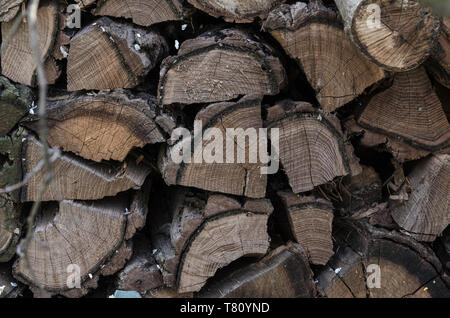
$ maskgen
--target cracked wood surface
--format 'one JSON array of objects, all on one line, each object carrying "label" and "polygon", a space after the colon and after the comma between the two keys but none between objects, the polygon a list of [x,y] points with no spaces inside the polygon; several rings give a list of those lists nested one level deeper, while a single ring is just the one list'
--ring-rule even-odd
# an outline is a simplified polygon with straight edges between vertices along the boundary
[{"label": "cracked wood surface", "polygon": [[120,88],[132,88],[141,83],[150,70],[154,68],[160,60],[166,53],[168,49],[165,39],[157,33],[129,24],[117,23],[106,17],[102,17],[80,31],[71,39],[67,68],[67,89],[71,91],[84,90],[96,90]]},{"label": "cracked wood surface", "polygon": [[350,37],[365,55],[365,56],[384,69],[399,72],[414,69],[424,62],[430,54],[439,36],[440,19],[432,14],[431,9],[424,7],[416,0],[407,1],[399,0],[378,0],[374,1],[360,0],[334,0],[337,6],[344,22],[345,27]]},{"label": "cracked wood surface", "polygon": [[[131,189],[137,189],[141,187],[150,172],[150,168],[142,164],[138,164],[130,157],[125,163],[109,162],[97,163],[91,162],[67,153],[62,153],[60,157],[54,161],[52,166],[54,175],[52,184],[46,190],[42,196],[42,201],[75,200],[94,200],[116,195],[121,192]],[[31,172],[40,161],[42,156],[42,144],[33,137],[29,137],[23,143],[22,155],[23,159],[22,165],[24,175]],[[42,181],[46,172],[42,169],[32,176],[26,186],[22,188],[21,197],[23,202],[37,201],[42,185]]]},{"label": "cracked wood surface", "polygon": [[279,150],[280,162],[289,180],[290,185],[294,193],[298,193],[313,190],[316,186],[327,183],[338,176],[355,175],[360,173],[361,169],[351,146],[345,139],[338,120],[334,115],[324,113],[312,107],[309,103],[285,100],[268,109],[266,128],[280,128],[280,145]]},{"label": "cracked wood surface", "polygon": [[121,17],[131,19],[136,24],[144,26],[148,26],[167,21],[173,21],[182,20],[183,16],[183,8],[181,0],[101,0],[97,2],[96,7],[93,11],[95,15],[104,16]]},{"label": "cracked wood surface", "polygon": [[363,93],[365,89],[383,79],[386,75],[384,71],[372,63],[368,61],[346,36],[335,12],[314,1],[309,4],[300,2],[290,5],[283,5],[271,12],[262,27],[271,33],[274,38],[279,42],[287,54],[293,58],[299,63],[309,82],[316,92],[316,97],[325,111],[331,112],[356,98]]},{"label": "cracked wood surface", "polygon": [[205,33],[194,39],[184,41],[180,47],[177,56],[171,56],[163,60],[161,69],[158,96],[160,103],[166,105],[176,103],[187,104],[226,101],[248,94],[275,95],[285,86],[285,72],[283,66],[270,47],[255,38],[248,33],[237,29],[226,29],[218,31]]},{"label": "cracked wood surface", "polygon": [[[254,198],[260,198],[265,196],[267,175],[261,173],[261,167],[265,167],[258,157],[255,163],[250,160],[250,156],[258,155],[250,150],[255,148],[254,140],[246,141],[245,134],[247,129],[257,129],[262,128],[260,98],[255,98],[246,97],[235,103],[219,103],[210,105],[200,111],[196,116],[196,120],[201,120],[203,124],[203,134],[210,128],[217,128],[221,134],[219,140],[208,147],[211,142],[211,136],[204,135],[204,139],[198,145],[191,148],[191,162],[178,164],[173,161],[172,152],[177,152],[192,144],[194,136],[183,139],[167,149],[165,158],[160,162],[160,169],[165,181],[169,185],[173,184],[194,187],[206,190],[238,195]],[[205,153],[210,154],[214,153],[214,147],[219,154],[219,149],[223,148],[223,153],[222,163],[217,162],[209,163],[203,161],[204,157],[198,158],[193,157],[198,153],[201,157]],[[227,151],[233,154],[233,163],[227,163],[226,158]],[[238,152],[244,152],[243,163],[238,162]],[[229,128],[236,128],[236,137],[230,134]],[[227,144],[235,145],[232,153]],[[237,143],[238,140],[245,141],[245,148],[241,148],[244,143]],[[196,151],[195,148],[204,150],[204,152]]]},{"label": "cracked wood surface", "polygon": [[[326,267],[318,276],[318,285],[325,296],[331,298],[390,298],[417,297],[421,298],[438,297],[450,297],[450,293],[441,278],[442,270],[441,264],[431,249],[398,232],[375,228],[363,222],[345,221],[338,224],[334,230],[333,236],[339,244],[335,254]],[[379,266],[381,276],[379,288],[370,288],[366,282],[374,277],[369,277],[374,272],[370,264]]]}]

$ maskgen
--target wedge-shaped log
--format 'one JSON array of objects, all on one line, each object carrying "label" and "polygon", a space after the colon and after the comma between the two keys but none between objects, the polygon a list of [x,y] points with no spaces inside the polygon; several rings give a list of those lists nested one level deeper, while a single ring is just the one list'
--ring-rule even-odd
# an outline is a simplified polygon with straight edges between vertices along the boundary
[{"label": "wedge-shaped log", "polygon": [[235,22],[239,23],[248,22],[252,22],[256,17],[265,18],[270,10],[274,8],[285,0],[258,0],[254,1],[240,0],[188,0],[188,2],[197,8],[215,17],[223,17],[228,22]]},{"label": "wedge-shaped log", "polygon": [[182,20],[183,16],[183,8],[181,0],[101,0],[97,2],[96,8],[93,11],[96,15],[118,17],[132,19],[133,23],[144,26],[149,26],[160,22]]},{"label": "wedge-shaped log", "polygon": [[[49,102],[47,108],[49,127],[48,142],[53,147],[59,147],[66,151],[72,152],[84,158],[96,161],[109,160],[123,161],[131,149],[142,147],[148,144],[163,142],[175,126],[175,120],[170,113],[157,107],[154,99],[151,95],[145,94],[133,95],[123,89],[109,92],[90,93],[86,95],[76,95],[64,96]],[[36,127],[37,121],[30,127]]]},{"label": "wedge-shaped log", "polygon": [[[206,282],[208,278],[214,276],[217,270],[244,256],[258,256],[266,254],[269,244],[269,238],[267,232],[267,222],[273,208],[267,199],[247,200],[241,203],[232,198],[222,195],[211,195],[207,198],[200,194],[190,193],[185,189],[178,189],[175,197],[171,194],[172,202],[169,208],[169,216],[165,217],[166,223],[162,222],[154,225],[154,242],[156,250],[155,258],[162,269],[164,279],[166,284],[176,286],[178,293],[199,291]],[[160,214],[167,213],[168,209],[163,209]],[[164,218],[159,218],[161,222]]]},{"label": "wedge-shaped log", "polygon": [[423,241],[434,241],[436,237],[441,235],[444,230],[450,223],[450,155],[434,155],[421,160],[413,170],[407,177],[412,191],[409,196],[409,200],[393,205],[391,214],[396,223],[413,237],[418,240]]},{"label": "wedge-shaped log", "polygon": [[140,84],[149,71],[154,68],[168,50],[167,44],[162,36],[154,32],[130,25],[117,23],[105,17],[97,20],[80,31],[71,39],[67,70],[67,89],[70,91],[95,89],[96,90],[122,88],[132,88]]},{"label": "wedge-shaped log", "polygon": [[333,254],[332,230],[333,214],[333,205],[327,200],[310,196],[298,196],[291,192],[279,191],[278,195],[281,199],[288,219],[291,233],[293,237],[305,250],[311,263],[321,265],[325,265]]},{"label": "wedge-shaped log", "polygon": [[[260,99],[256,98],[245,97],[236,103],[230,102],[212,104],[201,110],[196,117],[196,123],[202,123],[202,127],[194,130],[193,134],[185,137],[174,145],[167,148],[165,156],[160,162],[160,169],[167,185],[175,184],[219,192],[256,198],[261,198],[265,196],[267,180],[267,175],[262,173],[262,168],[266,168],[266,164],[261,163],[261,159],[255,150],[258,145],[259,130],[262,126]],[[184,159],[181,163],[173,158],[181,151],[190,162]],[[246,138],[250,131],[256,133],[256,138]],[[211,132],[210,128],[217,129],[217,136]],[[256,155],[255,161],[250,160]]]},{"label": "wedge-shaped log", "polygon": [[[59,58],[60,46],[65,45],[68,39],[61,31],[64,27],[64,18],[61,13],[57,1],[42,1],[37,13],[36,25],[39,41],[39,46],[42,59],[44,62],[44,67],[48,83],[51,84],[55,83],[61,72],[55,58]],[[36,86],[36,71],[37,65],[34,59],[32,50],[29,43],[29,36],[28,23],[22,22],[9,42],[1,53],[2,74],[15,82],[30,86]],[[14,20],[1,24],[2,38],[6,39],[14,24]]]},{"label": "wedge-shaped log", "polygon": [[367,146],[372,146],[386,143],[386,147],[390,150],[397,159],[401,161],[421,158],[431,152],[444,151],[448,152],[450,144],[450,125],[444,112],[443,107],[430,82],[428,77],[423,68],[419,68],[411,71],[395,74],[391,87],[373,96],[357,118],[357,125],[353,124],[351,119],[346,123],[347,131],[358,134],[365,130],[361,143]]},{"label": "wedge-shaped log", "polygon": [[438,17],[433,16],[430,8],[424,8],[417,0],[412,0],[405,3],[401,0],[378,0],[374,1],[362,0],[335,0],[349,36],[353,41],[368,58],[385,69],[395,71],[405,71],[415,68],[424,62],[430,54],[439,35],[440,22]]},{"label": "wedge-shaped log", "polygon": [[207,283],[199,294],[199,297],[206,298],[310,298],[315,296],[315,287],[313,279],[313,274],[309,266],[307,256],[302,247],[298,244],[288,243],[287,245],[281,246],[272,251],[261,260],[239,269],[233,271],[224,277],[218,280],[212,279],[211,283]]},{"label": "wedge-shaped log", "polygon": [[[126,233],[134,233],[137,228],[130,220],[130,215],[141,212],[135,209],[142,205],[136,200],[142,200],[143,196],[134,194],[131,198],[124,196],[97,201],[82,201],[64,200],[57,203],[48,203],[44,205],[35,223],[32,236],[27,249],[22,251],[28,256],[29,265],[24,254],[14,264],[13,273],[16,278],[29,286],[36,297],[59,294],[68,297],[80,297],[86,294],[90,288],[96,288],[100,275],[106,276],[112,275],[124,267],[126,261],[132,256],[132,242],[126,240]],[[76,286],[78,276],[80,285]],[[39,287],[44,289],[44,294]]]},{"label": "wedge-shaped log", "polygon": [[395,231],[389,231],[371,226],[366,223],[349,221],[336,223],[333,235],[339,248],[325,268],[318,276],[318,286],[326,297],[333,298],[390,298],[413,297],[424,298],[439,297],[450,297],[450,293],[441,278],[442,266],[439,260],[430,248],[421,244],[414,240]]},{"label": "wedge-shaped log", "polygon": [[[130,158],[124,164],[116,163],[94,163],[67,153],[62,153],[53,163],[54,177],[52,183],[42,195],[42,201],[77,200],[94,200],[103,198],[109,196],[114,196],[118,193],[131,189],[137,189],[142,186],[151,169],[142,164],[136,164],[136,161]],[[24,175],[28,174],[32,174],[32,172],[42,159],[43,148],[41,143],[31,136],[24,141],[22,151]],[[21,199],[25,202],[38,200],[42,185],[46,172],[43,168],[33,175],[23,188],[21,194]]]},{"label": "wedge-shaped log", "polygon": [[205,33],[194,39],[183,42],[177,55],[166,58],[163,62],[160,74],[159,93],[158,97],[161,103],[165,105],[176,103],[187,104],[225,101],[237,98],[242,95],[252,94],[267,95],[276,95],[285,84],[285,70],[271,48],[261,42],[257,41],[248,33],[235,29],[225,29],[219,31]]},{"label": "wedge-shaped log", "polygon": [[31,90],[25,86],[19,85],[15,85],[6,78],[4,77],[0,77],[0,136],[3,136],[10,132],[16,125],[21,118],[29,111],[32,106],[33,99]]},{"label": "wedge-shaped log", "polygon": [[338,119],[333,115],[324,113],[312,107],[309,103],[288,101],[283,101],[268,109],[266,128],[279,128],[279,151],[280,161],[288,177],[290,186],[295,193],[310,191],[316,186],[327,183],[338,176],[355,175],[360,173],[361,169],[353,152],[352,146],[345,141]]},{"label": "wedge-shaped log", "polygon": [[[19,198],[19,191],[16,190],[11,192],[0,194],[0,262],[6,262],[10,260],[15,253],[17,243],[21,234],[22,223],[21,222],[21,213],[22,207]],[[20,128],[8,136],[0,137],[0,189],[17,184],[22,178],[21,159],[20,152],[22,139],[26,136],[26,132]]]},{"label": "wedge-shaped log", "polygon": [[324,110],[330,112],[354,99],[363,93],[366,88],[386,77],[384,71],[366,59],[346,36],[335,12],[316,2],[311,2],[307,5],[301,1],[291,5],[283,5],[272,12],[262,26],[271,33],[289,55],[299,63],[311,85],[317,93],[317,98]]}]

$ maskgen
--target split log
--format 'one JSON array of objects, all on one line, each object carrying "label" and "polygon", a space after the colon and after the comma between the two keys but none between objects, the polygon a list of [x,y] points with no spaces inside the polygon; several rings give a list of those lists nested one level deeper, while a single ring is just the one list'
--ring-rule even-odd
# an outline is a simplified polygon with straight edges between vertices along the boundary
[{"label": "split log", "polygon": [[93,10],[94,14],[104,16],[121,17],[131,19],[136,24],[144,26],[150,26],[157,23],[169,21],[183,20],[183,8],[181,0],[102,0],[98,1],[95,9]]},{"label": "split log", "polygon": [[343,19],[345,27],[351,39],[369,59],[385,69],[398,72],[414,69],[424,62],[430,54],[439,36],[440,30],[440,19],[432,15],[431,9],[423,7],[415,0],[405,2],[401,0],[390,1],[384,0],[371,1],[359,0],[336,0],[335,2]]},{"label": "split log", "polygon": [[[6,194],[0,194],[0,262],[6,262],[10,260],[15,253],[17,244],[21,233],[22,222],[20,216],[22,208],[19,199],[19,191],[16,190]],[[16,184],[22,179],[21,161],[20,152],[22,139],[25,137],[26,133],[23,129],[19,129],[11,134],[11,136],[0,137],[0,188]]]},{"label": "split log", "polygon": [[199,195],[191,193],[184,189],[178,189],[176,195],[171,197],[173,201],[170,205],[170,210],[165,209],[158,213],[170,214],[164,218],[168,223],[154,224],[154,236],[153,240],[156,250],[155,257],[161,268],[166,286],[176,286],[178,293],[194,292],[200,290],[208,278],[213,276],[217,270],[242,257],[249,256],[260,256],[265,254],[269,246],[269,238],[267,232],[267,220],[273,209],[269,201],[264,199],[258,200],[247,200],[242,204],[234,199],[223,195],[210,195],[207,201]]},{"label": "split log", "polygon": [[303,102],[283,101],[268,109],[267,122],[265,126],[269,128],[279,128],[280,145],[279,150],[280,161],[287,176],[293,192],[298,193],[313,190],[316,186],[324,184],[338,176],[355,175],[361,173],[361,168],[353,154],[353,148],[345,139],[338,120],[334,115],[325,113],[313,108],[310,104]]},{"label": "split log", "polygon": [[188,2],[198,9],[203,11],[212,16],[220,18],[223,17],[225,21],[240,23],[251,22],[258,17],[263,19],[267,16],[268,12],[286,0],[259,0],[255,1],[235,0],[229,0],[225,1],[221,0],[188,0]]},{"label": "split log", "polygon": [[163,287],[163,280],[161,272],[152,252],[152,246],[151,241],[142,236],[136,236],[133,240],[133,253],[132,257],[128,262],[125,268],[118,273],[116,281],[117,289],[129,291],[138,291],[143,297],[148,291]]},{"label": "split log", "polygon": [[1,4],[0,5],[0,22],[7,22],[11,20],[16,16],[19,11],[24,0],[3,0]]},{"label": "split log", "polygon": [[12,84],[6,77],[0,77],[0,136],[4,136],[12,130],[23,116],[29,112],[29,110],[32,106],[32,93],[30,89],[25,86]]},{"label": "split log", "polygon": [[318,276],[318,285],[325,297],[334,298],[390,298],[413,297],[425,298],[432,297],[450,297],[450,292],[441,279],[442,265],[431,249],[421,244],[416,241],[397,232],[374,227],[362,222],[348,221],[337,223],[334,230],[333,235],[339,248],[324,270]]},{"label": "split log", "polygon": [[214,279],[204,287],[198,296],[202,298],[310,298],[315,296],[315,287],[313,279],[313,274],[309,266],[307,257],[303,249],[300,245],[290,243],[284,246],[281,246],[271,252],[261,260],[257,262],[236,270],[218,280]]},{"label": "split log", "polygon": [[400,161],[416,159],[423,157],[430,153],[442,150],[448,152],[450,141],[450,126],[443,109],[441,102],[432,87],[428,77],[423,68],[419,68],[411,71],[395,74],[391,87],[373,96],[357,118],[357,126],[350,119],[345,126],[351,133],[364,133],[361,143],[367,146],[372,146],[385,143],[388,150],[392,152],[395,158]]},{"label": "split log", "polygon": [[443,21],[442,30],[437,44],[435,50],[431,56],[430,60],[426,62],[427,69],[438,82],[450,90],[450,18],[445,18],[444,16]]},{"label": "split log", "polygon": [[165,105],[176,103],[187,104],[214,102],[231,100],[243,95],[251,94],[260,95],[276,95],[285,85],[285,71],[278,58],[274,56],[273,49],[259,41],[246,32],[235,29],[225,29],[219,31],[205,33],[194,39],[183,42],[176,56],[169,57],[164,60],[161,68],[158,97],[160,102]]},{"label": "split log", "polygon": [[[119,196],[98,201],[80,201],[64,200],[57,203],[48,203],[43,206],[42,212],[38,215],[28,249],[21,251],[29,256],[30,263],[28,267],[25,256],[21,256],[14,265],[13,273],[16,278],[30,287],[36,297],[44,295],[38,286],[43,286],[45,292],[51,295],[61,294],[67,297],[80,297],[86,294],[90,288],[96,288],[99,276],[112,275],[124,267],[127,260],[132,256],[132,241],[126,241],[126,233],[133,233],[136,229],[134,224],[128,218],[136,212],[133,208],[141,206],[134,201],[139,200],[141,196],[135,196],[130,200],[125,196]],[[79,269],[80,286],[69,285],[76,282],[77,269]],[[128,229],[131,225],[132,229]]]},{"label": "split log", "polygon": [[[175,126],[175,121],[173,117],[168,111],[162,110],[157,106],[154,98],[150,95],[143,93],[135,96],[123,89],[109,92],[90,93],[86,95],[73,95],[59,97],[47,104],[47,112],[49,127],[48,142],[53,147],[59,147],[66,151],[72,152],[86,159],[90,159],[98,162],[104,160],[112,160],[123,161],[133,147],[143,147],[147,144],[163,142]],[[32,128],[36,127],[37,123]]]},{"label": "split log", "polygon": [[[261,172],[266,165],[261,163],[260,157],[254,161],[250,161],[256,154],[254,148],[258,146],[258,141],[250,137],[248,143],[245,138],[250,130],[258,133],[258,129],[262,127],[261,110],[261,101],[259,97],[254,99],[248,96],[235,103],[231,102],[212,104],[201,110],[196,116],[197,123],[201,121],[202,127],[194,130],[193,134],[184,138],[173,146],[167,148],[165,156],[159,162],[160,170],[167,185],[181,185],[219,192],[256,198],[261,198],[265,196],[267,180],[267,175]],[[180,163],[173,158],[181,151],[189,161]],[[221,135],[215,136],[212,128],[218,129]],[[204,159],[208,156],[214,158],[213,162],[208,162]],[[233,136],[229,129],[235,129]],[[227,158],[231,153],[234,158]],[[243,155],[239,158],[239,153]]]},{"label": "split log", "polygon": [[392,216],[396,223],[406,232],[417,240],[424,241],[434,241],[436,237],[441,235],[444,230],[450,223],[450,155],[438,155],[428,157],[420,161],[417,165],[407,177],[411,192],[408,200],[392,206]]},{"label": "split log", "polygon": [[325,265],[333,254],[333,244],[331,235],[332,231],[333,213],[333,205],[327,200],[310,196],[298,196],[291,192],[279,191],[278,195],[281,199],[289,222],[290,230],[292,236],[304,249],[308,256],[309,260],[312,264]]},{"label": "split log", "polygon": [[[151,169],[142,164],[138,164],[130,157],[124,164],[116,163],[93,163],[68,153],[62,153],[53,163],[52,167],[54,175],[52,183],[42,195],[42,201],[79,200],[94,200],[103,198],[109,196],[114,196],[119,193],[131,189],[139,189],[143,184]],[[43,148],[41,143],[34,138],[30,136],[23,144],[22,154],[24,175],[32,172],[36,166],[42,159]],[[46,173],[45,169],[41,169],[31,177],[29,181],[23,188],[21,194],[21,200],[25,202],[38,200],[44,178]]]},{"label": "split log", "polygon": [[[51,84],[55,83],[61,72],[56,62],[61,56],[60,47],[68,43],[68,39],[62,32],[65,26],[64,17],[61,13],[57,2],[51,1],[42,1],[37,13],[36,27],[39,39],[39,45],[42,58],[45,62],[44,66],[46,73],[47,82]],[[1,53],[2,74],[13,81],[26,85],[33,86],[37,85],[36,70],[37,66],[35,62],[29,42],[29,32],[27,23],[22,22],[10,41]],[[3,40],[7,37],[15,21],[1,23],[2,35]]]},{"label": "split log", "polygon": [[323,6],[317,2],[311,2],[307,4],[298,2],[291,5],[283,5],[279,8],[271,12],[262,27],[271,33],[289,55],[299,63],[311,85],[317,93],[316,97],[325,111],[330,112],[351,101],[363,93],[366,88],[386,77],[384,71],[366,59],[346,36],[335,12]]},{"label": "split log", "polygon": [[70,49],[68,57],[67,74],[67,89],[71,91],[82,90],[96,90],[120,88],[132,88],[141,83],[144,78],[164,56],[168,50],[167,44],[163,37],[157,33],[127,24],[117,23],[105,17],[97,20],[77,33],[70,41]]}]

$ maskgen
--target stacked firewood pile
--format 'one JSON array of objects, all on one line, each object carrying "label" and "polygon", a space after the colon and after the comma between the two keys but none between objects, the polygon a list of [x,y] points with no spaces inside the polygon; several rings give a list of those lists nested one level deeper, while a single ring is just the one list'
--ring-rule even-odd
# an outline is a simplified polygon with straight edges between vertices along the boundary
[{"label": "stacked firewood pile", "polygon": [[[35,31],[39,40],[40,62],[33,54],[26,0],[1,0],[0,9],[2,43],[0,89],[0,297],[34,296],[107,297],[117,290],[134,291],[145,297],[450,297],[450,81],[450,21],[415,1],[312,0],[308,2],[276,0],[117,0],[39,1]],[[47,134],[42,141],[38,98],[43,89],[37,73],[43,67],[48,88],[46,103]],[[48,146],[49,163],[42,158]]]}]

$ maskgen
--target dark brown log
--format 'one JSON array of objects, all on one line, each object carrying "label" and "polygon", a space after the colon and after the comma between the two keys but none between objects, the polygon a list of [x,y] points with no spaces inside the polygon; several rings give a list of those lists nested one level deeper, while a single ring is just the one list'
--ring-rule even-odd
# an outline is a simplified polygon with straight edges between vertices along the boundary
[{"label": "dark brown log", "polygon": [[261,260],[257,262],[236,270],[218,280],[213,280],[204,287],[198,296],[204,298],[310,298],[315,296],[315,287],[313,279],[313,274],[309,266],[307,256],[300,245],[290,243],[284,246],[281,246],[271,252]]},{"label": "dark brown log", "polygon": [[338,176],[355,175],[361,173],[361,167],[354,156],[352,146],[345,139],[338,120],[334,115],[324,113],[312,107],[309,103],[288,101],[283,101],[268,109],[266,128],[279,128],[280,142],[279,152],[281,164],[289,179],[290,186],[295,193],[305,192],[311,190],[316,186],[324,184]]},{"label": "dark brown log", "polygon": [[[166,184],[170,185],[174,184],[193,187],[213,191],[256,198],[265,197],[267,178],[260,170],[267,165],[261,163],[260,157],[253,163],[250,159],[250,155],[255,155],[250,144],[258,141],[246,140],[247,129],[258,129],[262,127],[261,110],[261,101],[259,97],[255,98],[246,96],[236,103],[230,102],[212,104],[203,109],[197,114],[195,119],[202,122],[202,131],[194,131],[189,138],[184,138],[173,146],[167,148],[165,156],[160,161],[160,169]],[[190,163],[182,162],[181,164],[173,160],[173,155],[178,153],[185,145],[189,146],[193,144],[190,150]],[[214,139],[215,143],[211,143],[212,137],[207,134],[208,128],[215,128],[220,130],[222,138],[218,140]],[[215,152],[219,155],[220,149],[222,157],[211,163],[204,162],[205,154],[211,154]],[[202,158],[201,162],[195,163],[195,151],[201,151]],[[226,157],[227,151],[233,154],[234,159],[229,164]],[[242,163],[238,161],[238,152],[244,151],[244,159]],[[195,138],[201,138],[200,133],[205,137],[197,145],[193,142]],[[235,136],[231,135],[229,128],[235,128]],[[245,142],[245,149],[242,143],[234,144],[240,140]],[[208,144],[216,145],[214,149],[208,148]]]},{"label": "dark brown log", "polygon": [[289,224],[292,237],[303,247],[309,259],[312,264],[325,265],[329,259],[333,254],[333,244],[331,235],[332,231],[333,213],[333,205],[327,200],[310,196],[298,196],[291,192],[279,191],[278,194],[282,201]]},{"label": "dark brown log", "polygon": [[164,60],[161,68],[158,97],[160,102],[165,105],[176,103],[188,104],[214,102],[231,100],[243,95],[251,94],[260,95],[276,95],[285,85],[285,70],[271,48],[247,33],[236,29],[225,29],[219,31],[205,33],[194,39],[183,42],[176,56],[169,57]]},{"label": "dark brown log", "polygon": [[450,18],[445,18],[444,16],[443,21],[442,28],[440,37],[435,49],[432,54],[430,59],[426,62],[427,69],[438,82],[450,90]]},{"label": "dark brown log", "polygon": [[386,74],[381,69],[367,60],[346,36],[335,12],[314,1],[307,4],[300,2],[291,5],[283,5],[272,12],[264,23],[263,28],[271,33],[289,55],[299,63],[311,85],[317,93],[316,97],[325,111],[330,112],[358,97],[368,87],[384,78]]},{"label": "dark brown log", "polygon": [[136,291],[144,296],[148,291],[163,287],[163,280],[161,272],[157,263],[153,255],[151,241],[142,236],[136,236],[133,242],[133,254],[131,259],[127,263],[126,267],[118,273],[116,283],[118,290]]},{"label": "dark brown log", "polygon": [[[75,200],[93,200],[115,195],[121,192],[131,189],[137,189],[142,186],[151,169],[143,164],[137,164],[134,158],[129,157],[125,163],[93,163],[68,153],[62,153],[53,163],[53,178],[52,185],[48,187],[42,196],[42,201]],[[42,144],[34,138],[30,136],[23,143],[22,155],[24,175],[32,172],[42,159]],[[44,178],[46,173],[45,169],[41,169],[32,176],[21,192],[21,198],[23,202],[38,200]]]},{"label": "dark brown log", "polygon": [[[318,275],[318,285],[326,297],[333,298],[363,298],[367,297],[374,298],[389,298],[412,297],[426,298],[433,297],[450,297],[450,292],[441,279],[442,265],[431,249],[400,233],[373,227],[365,223],[349,221],[337,224],[333,236],[336,240],[339,248],[324,270]],[[380,279],[378,287],[375,276],[377,272],[374,266],[379,266]]]},{"label": "dark brown log", "polygon": [[[54,52],[60,52],[60,47],[67,44],[68,38],[61,33],[65,26],[64,18],[60,11],[59,3],[52,1],[42,1],[37,13],[37,30],[39,38],[40,51],[42,58],[45,62],[45,68],[47,80],[49,84],[55,83],[61,72],[56,62],[58,55],[54,56]],[[26,85],[32,86],[36,85],[36,65],[29,42],[29,38],[28,23],[22,22],[10,41],[1,53],[2,74],[13,81]],[[3,40],[7,37],[15,21],[3,22],[1,26]]]},{"label": "dark brown log", "polygon": [[197,8],[215,17],[223,17],[228,22],[234,22],[238,23],[251,22],[258,17],[262,19],[266,17],[269,11],[277,6],[286,0],[259,0],[255,1],[237,0],[229,0],[225,1],[219,0],[188,0],[188,2]]},{"label": "dark brown log", "polygon": [[52,147],[59,147],[66,151],[72,152],[84,158],[96,161],[109,160],[123,161],[131,149],[135,147],[142,147],[148,144],[163,142],[175,126],[175,120],[169,112],[160,109],[151,95],[145,94],[134,95],[125,90],[117,90],[109,92],[92,93],[85,95],[75,95],[63,96],[48,103],[49,143]]},{"label": "dark brown log", "polygon": [[70,41],[70,49],[68,57],[67,74],[67,90],[72,91],[85,89],[89,90],[93,89],[98,90],[120,88],[132,88],[140,84],[149,71],[154,68],[168,50],[167,44],[164,39],[157,33],[127,24],[114,23],[111,19],[105,17],[97,20],[77,33]]},{"label": "dark brown log", "polygon": [[440,20],[432,14],[431,9],[422,7],[417,0],[412,0],[405,3],[401,0],[390,1],[386,0],[369,1],[363,0],[336,0],[335,2],[343,19],[345,27],[351,39],[369,59],[387,70],[400,71],[406,71],[416,68],[428,58],[439,36]]},{"label": "dark brown log", "polygon": [[1,4],[0,5],[0,22],[7,22],[11,20],[16,16],[20,9],[22,4],[25,1],[21,0],[3,0]]},{"label": "dark brown log", "polygon": [[156,249],[155,257],[161,268],[166,285],[176,286],[178,293],[199,291],[209,277],[213,276],[217,270],[244,256],[260,256],[265,254],[269,246],[269,238],[267,232],[267,220],[273,209],[268,200],[248,200],[243,204],[229,197],[221,195],[210,195],[207,201],[203,198],[189,192],[185,189],[178,189],[172,199],[170,210],[164,209],[167,222],[162,224],[154,224],[155,229],[153,241]]},{"label": "dark brown log", "polygon": [[[20,217],[22,208],[19,199],[19,190],[4,194],[0,194],[0,262],[6,262],[10,260],[15,253],[17,243],[21,234],[22,223]],[[26,133],[23,129],[18,129],[11,134],[11,136],[0,137],[0,189],[18,183],[22,178],[21,161],[20,152],[22,139],[25,137]]]},{"label": "dark brown log", "polygon": [[4,136],[12,130],[18,122],[32,107],[32,93],[30,89],[25,86],[12,84],[6,77],[0,77],[0,136]]},{"label": "dark brown log", "polygon": [[396,74],[391,87],[373,96],[355,122],[350,118],[346,123],[346,127],[349,132],[355,134],[364,134],[360,142],[368,147],[383,144],[390,151],[397,160],[402,161],[421,158],[432,152],[442,151],[448,153],[450,143],[450,126],[443,110],[442,104],[433,89],[423,67],[412,71]]},{"label": "dark brown log", "polygon": [[396,223],[411,236],[420,241],[434,241],[436,237],[441,235],[444,230],[450,223],[450,155],[438,155],[428,157],[420,161],[410,174],[407,177],[411,192],[407,201],[397,203],[392,206],[392,216]]},{"label": "dark brown log", "polygon": [[144,26],[150,26],[157,23],[169,21],[183,20],[183,8],[181,0],[101,0],[97,2],[96,8],[92,11],[97,15],[117,17],[132,19],[133,23]]}]

